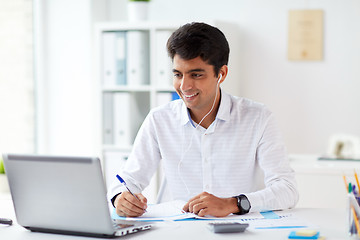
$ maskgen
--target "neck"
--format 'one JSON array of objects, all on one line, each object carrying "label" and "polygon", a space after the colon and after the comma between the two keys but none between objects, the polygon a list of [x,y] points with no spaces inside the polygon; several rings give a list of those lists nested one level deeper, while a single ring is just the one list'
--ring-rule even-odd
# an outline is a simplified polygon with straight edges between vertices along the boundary
[{"label": "neck", "polygon": [[191,110],[189,109],[192,120],[196,123],[196,125],[200,123],[200,127],[201,126],[207,129],[212,123],[215,119],[218,111],[221,97],[221,95],[219,94],[216,99],[214,104],[211,108],[206,111],[201,111]]},{"label": "neck", "polygon": [[[215,113],[215,108],[200,124],[200,126],[204,127],[206,129],[210,126],[215,119],[217,111]],[[195,122],[195,126],[198,125],[202,118],[203,117],[195,117],[195,115],[191,114],[191,117],[194,122]]]}]

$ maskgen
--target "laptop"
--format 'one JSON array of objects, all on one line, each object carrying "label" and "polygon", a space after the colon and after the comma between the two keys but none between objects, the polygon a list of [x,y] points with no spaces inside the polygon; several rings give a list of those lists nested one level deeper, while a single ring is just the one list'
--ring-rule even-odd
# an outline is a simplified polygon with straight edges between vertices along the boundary
[{"label": "laptop", "polygon": [[101,237],[113,237],[126,235],[151,228],[151,224],[145,222],[133,221],[127,221],[117,222],[111,218],[110,212],[106,198],[106,190],[105,186],[99,158],[87,157],[54,156],[32,155],[4,154],[3,156],[6,174],[7,175],[17,220],[20,225],[29,230],[39,232]]}]

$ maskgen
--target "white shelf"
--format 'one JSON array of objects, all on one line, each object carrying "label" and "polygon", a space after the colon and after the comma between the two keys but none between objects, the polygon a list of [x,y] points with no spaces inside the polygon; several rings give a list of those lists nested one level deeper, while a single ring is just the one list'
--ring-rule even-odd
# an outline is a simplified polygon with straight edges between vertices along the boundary
[{"label": "white shelf", "polygon": [[[166,42],[171,33],[178,28],[181,24],[173,23],[156,23],[152,22],[132,23],[116,23],[113,22],[109,23],[101,23],[96,26],[97,51],[99,60],[98,64],[99,107],[100,139],[102,139],[99,144],[103,155],[105,174],[105,179],[112,179],[112,176],[117,169],[123,166],[132,149],[133,141],[141,124],[150,110],[159,105],[160,99],[165,100],[174,92],[172,84],[171,59],[167,56],[166,47]],[[140,49],[144,49],[145,55],[141,58],[139,66],[144,63],[142,60],[147,59],[143,68],[131,68],[126,64],[134,64],[127,58],[130,56],[134,59],[134,55],[143,53],[134,47],[134,42],[141,44]],[[147,84],[141,85],[129,84],[133,79],[128,78],[139,69],[140,70],[148,69],[148,73],[138,73],[142,77],[139,82],[146,82]],[[151,189],[152,198],[157,194],[159,182],[153,180],[148,189]],[[132,47],[128,47],[128,39],[134,36],[134,32],[137,36],[142,35],[141,41],[131,41]],[[131,124],[127,127],[118,129],[115,124]],[[121,123],[119,121],[121,114],[128,119]],[[118,141],[119,135],[126,136],[125,141]],[[125,67],[121,62],[125,58]],[[144,39],[148,39],[144,46]],[[123,50],[119,46],[125,46]],[[112,56],[112,58],[106,58],[106,56]],[[122,133],[128,130],[131,132]],[[103,39],[106,35],[106,41]]]}]

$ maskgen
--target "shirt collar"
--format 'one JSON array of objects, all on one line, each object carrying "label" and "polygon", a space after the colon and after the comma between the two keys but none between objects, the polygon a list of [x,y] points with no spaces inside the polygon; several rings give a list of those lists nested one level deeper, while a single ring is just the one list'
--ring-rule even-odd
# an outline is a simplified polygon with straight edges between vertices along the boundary
[{"label": "shirt collar", "polygon": [[220,104],[216,118],[226,121],[230,119],[231,102],[231,98],[230,95],[221,89],[220,88],[221,92],[221,99]]},{"label": "shirt collar", "polygon": [[[220,104],[216,118],[226,121],[230,119],[230,115],[231,103],[230,95],[224,91],[220,88],[221,94],[221,99]],[[182,125],[186,125],[188,122],[192,124],[194,126],[193,122],[191,119],[191,117],[189,111],[184,102],[182,102],[181,113],[181,123]]]},{"label": "shirt collar", "polygon": [[186,125],[189,121],[190,123],[192,122],[189,111],[188,110],[185,103],[184,103],[182,99],[181,115],[181,123],[182,125]]}]

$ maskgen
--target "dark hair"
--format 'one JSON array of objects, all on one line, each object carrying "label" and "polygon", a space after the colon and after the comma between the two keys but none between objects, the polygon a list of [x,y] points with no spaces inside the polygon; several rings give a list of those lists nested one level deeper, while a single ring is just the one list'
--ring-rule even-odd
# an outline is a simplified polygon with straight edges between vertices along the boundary
[{"label": "dark hair", "polygon": [[189,60],[200,56],[202,60],[209,64],[214,66],[214,71],[217,76],[221,67],[228,64],[229,52],[229,45],[224,34],[217,28],[204,23],[193,22],[182,26],[173,33],[168,40],[167,45],[167,49],[168,53],[172,60],[177,53],[182,59]]}]

